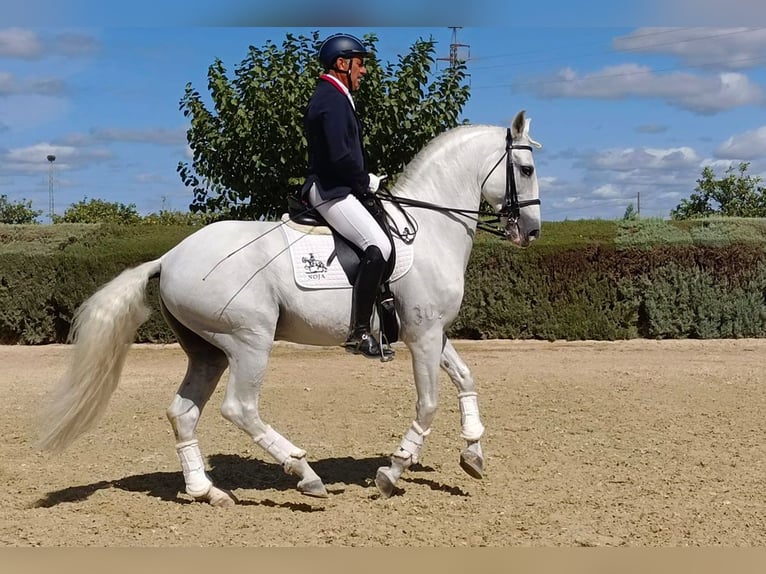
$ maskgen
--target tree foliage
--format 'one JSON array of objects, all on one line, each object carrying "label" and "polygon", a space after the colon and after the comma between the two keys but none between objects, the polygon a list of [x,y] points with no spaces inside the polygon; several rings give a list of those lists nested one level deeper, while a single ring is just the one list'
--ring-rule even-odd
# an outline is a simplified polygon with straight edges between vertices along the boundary
[{"label": "tree foliage", "polygon": [[62,216],[54,215],[53,223],[102,223],[135,224],[141,222],[141,217],[137,212],[135,204],[126,205],[118,202],[110,202],[99,199],[90,199],[86,198],[69,206]]},{"label": "tree foliage", "polygon": [[151,213],[141,218],[141,223],[152,225],[176,225],[201,226],[213,221],[211,217],[206,214],[198,213],[184,212],[176,210],[162,209],[160,211]]},{"label": "tree foliage", "polygon": [[703,169],[701,178],[697,180],[695,191],[689,198],[683,200],[670,214],[672,219],[689,219],[717,215],[743,217],[766,217],[766,189],[760,185],[762,180],[759,176],[745,175],[750,164],[746,162],[740,162],[736,171],[734,166],[729,166],[725,172],[724,177],[718,179],[711,167],[707,166]]},{"label": "tree foliage", "polygon": [[17,201],[10,201],[6,194],[0,195],[0,223],[7,224],[36,224],[40,222],[36,219],[42,214],[42,210],[33,210],[31,200],[22,199]]},{"label": "tree foliage", "polygon": [[639,215],[635,205],[632,203],[627,206],[627,207],[622,218],[625,221],[633,221],[638,219]]},{"label": "tree foliage", "polygon": [[[307,145],[303,130],[303,114],[321,71],[316,55],[321,42],[317,31],[311,37],[288,34],[280,47],[269,40],[264,47],[250,46],[247,56],[234,70],[232,79],[219,58],[208,68],[208,87],[213,108],[208,108],[201,93],[189,83],[178,107],[191,122],[186,136],[194,157],[191,163],[179,162],[177,170],[183,182],[193,191],[192,212],[214,213],[231,218],[272,217],[286,210],[288,192],[303,183],[307,164]],[[370,170],[394,178],[426,143],[441,132],[457,125],[460,112],[469,96],[469,88],[464,83],[466,66],[459,64],[435,73],[435,41],[418,39],[397,63],[382,65],[375,54],[376,35],[369,34],[363,38],[372,55],[364,60],[367,72],[354,99],[364,126],[366,147],[370,160]]]}]

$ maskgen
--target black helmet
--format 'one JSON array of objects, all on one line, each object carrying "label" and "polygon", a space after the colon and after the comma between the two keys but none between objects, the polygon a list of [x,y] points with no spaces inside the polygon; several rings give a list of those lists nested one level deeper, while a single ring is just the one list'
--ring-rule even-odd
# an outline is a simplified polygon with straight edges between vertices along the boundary
[{"label": "black helmet", "polygon": [[355,56],[364,57],[370,54],[359,39],[350,35],[340,33],[327,37],[322,44],[319,51],[319,61],[326,70],[332,69],[338,57],[350,58]]}]

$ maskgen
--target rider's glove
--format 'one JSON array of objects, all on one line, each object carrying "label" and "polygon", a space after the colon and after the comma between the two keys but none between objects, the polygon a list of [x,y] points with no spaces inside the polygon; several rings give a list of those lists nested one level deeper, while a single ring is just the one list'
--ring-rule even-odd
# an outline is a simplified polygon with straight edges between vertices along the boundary
[{"label": "rider's glove", "polygon": [[379,190],[380,182],[387,178],[385,174],[380,176],[370,173],[369,176],[369,180],[368,190],[373,193],[375,193]]}]

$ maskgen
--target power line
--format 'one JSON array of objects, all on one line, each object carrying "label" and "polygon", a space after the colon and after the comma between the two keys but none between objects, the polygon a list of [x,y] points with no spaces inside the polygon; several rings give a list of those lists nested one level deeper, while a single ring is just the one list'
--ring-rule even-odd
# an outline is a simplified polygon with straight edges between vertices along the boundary
[{"label": "power line", "polygon": [[[641,52],[651,48],[668,46],[704,40],[718,39],[727,36],[750,33],[763,30],[766,28],[750,28],[745,30],[739,30],[671,41],[651,44],[645,44],[639,47],[618,49],[613,48],[603,51],[579,54],[575,56],[587,56],[600,55],[607,53]],[[568,47],[563,48],[557,48],[555,56],[530,60],[519,60],[488,66],[475,66],[473,70],[487,70],[512,66],[519,66],[574,57]],[[528,52],[485,57],[479,59],[483,60],[501,58],[516,58],[519,54],[530,53],[549,52],[548,49]],[[655,34],[648,33],[643,35],[633,36],[630,40],[651,36]],[[661,33],[668,33],[688,30],[681,27],[681,29],[674,29]]]},{"label": "power line", "polygon": [[[515,58],[520,55],[541,53],[544,54],[555,52],[557,55],[553,58],[548,58],[541,60],[532,60],[531,63],[535,63],[541,61],[547,61],[553,59],[558,59],[571,56],[571,49],[577,47],[602,45],[603,41],[597,41],[585,42],[574,44],[570,44],[563,47],[529,50],[500,55],[490,56],[482,56],[475,59],[482,61],[501,58]],[[692,28],[673,28],[670,29],[633,36],[633,38],[641,38],[674,33],[691,29]],[[504,66],[504,64],[487,67],[480,67],[475,69],[489,69]],[[530,62],[521,62],[525,64]],[[614,49],[609,50],[614,52]]]}]

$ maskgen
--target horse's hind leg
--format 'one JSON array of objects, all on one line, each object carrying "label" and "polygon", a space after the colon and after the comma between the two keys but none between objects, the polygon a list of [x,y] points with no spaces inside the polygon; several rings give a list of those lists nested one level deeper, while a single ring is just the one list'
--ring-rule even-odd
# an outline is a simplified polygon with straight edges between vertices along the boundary
[{"label": "horse's hind leg", "polygon": [[478,479],[483,477],[484,460],[480,443],[480,439],[484,431],[484,427],[480,420],[476,388],[470,370],[458,354],[449,340],[445,338],[441,358],[441,366],[447,373],[458,391],[459,405],[461,416],[461,437],[467,441],[467,445],[460,458],[460,466],[471,476]]},{"label": "horse's hind leg", "polygon": [[252,437],[254,441],[278,462],[286,473],[300,476],[297,488],[304,494],[317,497],[327,497],[328,493],[319,477],[308,464],[305,451],[297,447],[271,427],[262,421],[259,414],[259,396],[261,385],[265,375],[272,340],[253,335],[246,341],[238,341],[226,346],[229,356],[230,374],[222,409],[223,416]]},{"label": "horse's hind leg", "polygon": [[182,467],[187,493],[201,501],[206,501],[215,506],[227,506],[237,502],[232,494],[215,487],[205,471],[205,464],[196,435],[196,429],[202,410],[212,394],[228,364],[226,356],[222,351],[209,343],[182,325],[162,306],[163,315],[173,329],[180,344],[188,358],[187,372],[173,400],[166,413],[174,431],[176,442],[176,450]]}]

